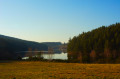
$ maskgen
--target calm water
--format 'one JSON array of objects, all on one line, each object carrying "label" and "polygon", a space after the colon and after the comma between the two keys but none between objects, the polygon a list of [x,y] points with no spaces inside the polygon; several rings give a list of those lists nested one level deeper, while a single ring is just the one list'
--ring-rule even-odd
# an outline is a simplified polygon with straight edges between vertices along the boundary
[{"label": "calm water", "polygon": [[[42,57],[45,59],[58,59],[67,60],[68,59],[67,54],[68,53],[61,53],[59,54],[42,54]],[[30,57],[24,57],[21,59],[28,59]]]},{"label": "calm water", "polygon": [[68,53],[62,53],[58,54],[43,54],[44,59],[58,59],[67,60],[68,59],[67,54]]}]

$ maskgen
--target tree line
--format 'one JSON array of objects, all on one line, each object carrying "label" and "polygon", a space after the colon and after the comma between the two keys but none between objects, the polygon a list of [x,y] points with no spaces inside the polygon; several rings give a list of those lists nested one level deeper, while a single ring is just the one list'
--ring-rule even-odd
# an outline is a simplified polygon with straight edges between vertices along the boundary
[{"label": "tree line", "polygon": [[79,36],[75,36],[71,39],[69,39],[67,51],[68,53],[68,60],[72,62],[89,63],[120,63],[120,23],[115,23],[117,24],[113,24],[108,26],[103,26],[93,30],[92,31],[84,32],[83,33],[78,35]]}]

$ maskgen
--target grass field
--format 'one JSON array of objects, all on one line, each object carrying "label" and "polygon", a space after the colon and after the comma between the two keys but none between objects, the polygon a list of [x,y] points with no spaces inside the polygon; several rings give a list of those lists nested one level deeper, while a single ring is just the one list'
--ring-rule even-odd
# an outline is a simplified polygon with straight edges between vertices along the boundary
[{"label": "grass field", "polygon": [[87,64],[71,63],[62,63],[46,62],[38,62],[28,61],[30,62],[24,61],[15,61],[13,62],[0,62],[0,79],[120,79],[120,64]]}]

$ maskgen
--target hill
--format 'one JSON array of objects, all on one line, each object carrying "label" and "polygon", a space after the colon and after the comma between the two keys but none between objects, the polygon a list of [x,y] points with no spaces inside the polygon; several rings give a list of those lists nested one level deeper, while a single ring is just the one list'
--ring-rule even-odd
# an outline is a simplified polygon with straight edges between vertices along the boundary
[{"label": "hill", "polygon": [[42,43],[48,46],[51,51],[51,48],[54,52],[55,53],[61,53],[63,51],[60,50],[60,46],[63,44],[60,42],[44,42]]},{"label": "hill", "polygon": [[36,50],[40,50],[38,51],[43,50],[48,50],[48,46],[44,44],[36,42],[23,40],[21,39],[16,38],[2,35],[0,35],[0,59],[16,59],[17,55],[16,56],[16,52],[23,51],[28,51],[29,49]]},{"label": "hill", "polygon": [[45,44],[49,47],[53,47],[62,45],[62,43],[60,42],[43,42],[43,44]]},{"label": "hill", "polygon": [[76,36],[69,40],[68,47],[68,57],[70,61],[78,62],[91,63],[97,63],[95,62],[100,63],[120,63],[120,23],[115,23],[117,24],[113,24],[108,26],[103,26],[88,32],[84,32],[81,34],[77,36]]}]

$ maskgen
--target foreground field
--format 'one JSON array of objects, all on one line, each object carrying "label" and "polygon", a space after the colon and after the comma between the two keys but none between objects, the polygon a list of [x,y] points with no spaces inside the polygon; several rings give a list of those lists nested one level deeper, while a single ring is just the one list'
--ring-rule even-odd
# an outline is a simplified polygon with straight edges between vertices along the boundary
[{"label": "foreground field", "polygon": [[15,62],[7,62],[5,63],[1,62],[0,65],[0,79],[120,79],[120,65],[118,64],[87,64],[71,63],[62,63],[46,62],[27,62],[23,61],[17,62],[13,61]]}]

